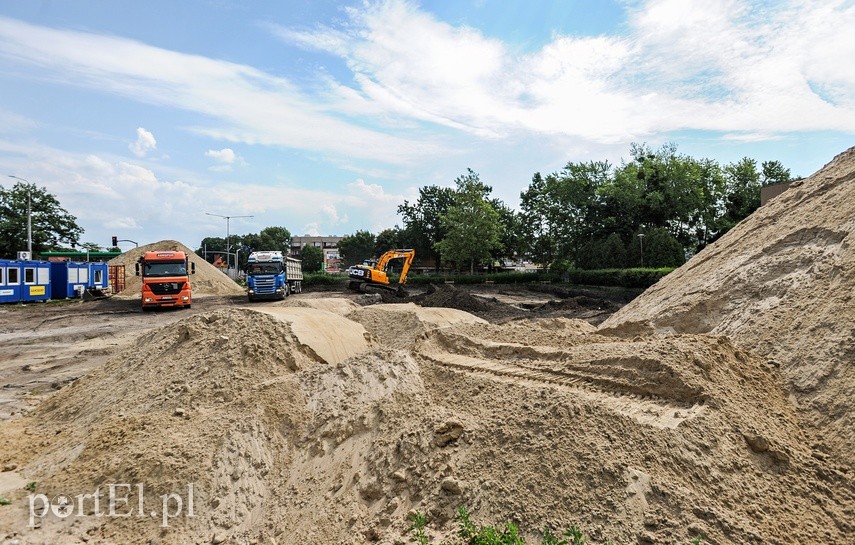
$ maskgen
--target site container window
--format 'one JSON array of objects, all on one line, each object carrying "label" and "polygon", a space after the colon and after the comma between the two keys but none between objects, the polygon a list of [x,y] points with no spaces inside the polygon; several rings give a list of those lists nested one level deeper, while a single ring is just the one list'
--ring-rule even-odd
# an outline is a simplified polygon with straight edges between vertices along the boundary
[{"label": "site container window", "polygon": [[99,269],[95,269],[97,270],[94,270],[94,281],[95,285],[101,285],[103,282],[103,270]]},{"label": "site container window", "polygon": [[70,284],[74,284],[78,282],[78,269],[76,268],[72,267],[68,268],[68,283]]},{"label": "site container window", "polygon": [[36,284],[36,269],[33,267],[24,267],[24,283],[27,285]]},{"label": "site container window", "polygon": [[15,268],[8,268],[7,271],[7,285],[19,285],[19,269]]},{"label": "site container window", "polygon": [[78,281],[81,283],[87,283],[88,281],[88,269],[84,268],[80,268],[79,271]]},{"label": "site container window", "polygon": [[6,269],[4,268],[0,268],[0,285],[5,285],[5,273]]},{"label": "site container window", "polygon": [[37,280],[39,285],[46,285],[50,283],[50,269],[42,267],[37,269]]}]

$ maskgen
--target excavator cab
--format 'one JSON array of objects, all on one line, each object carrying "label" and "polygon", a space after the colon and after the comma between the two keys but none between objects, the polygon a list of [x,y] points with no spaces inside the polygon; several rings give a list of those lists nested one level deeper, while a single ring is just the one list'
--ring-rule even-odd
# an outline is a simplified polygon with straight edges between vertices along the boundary
[{"label": "excavator cab", "polygon": [[[411,249],[395,249],[386,252],[372,264],[367,264],[353,265],[346,270],[350,280],[348,288],[365,293],[371,288],[378,288],[393,291],[401,297],[406,294],[404,287],[410,267],[415,256],[415,251]],[[391,262],[402,258],[403,262],[400,276],[396,286],[391,285],[388,273],[388,269]],[[374,260],[365,260],[369,263]]]}]

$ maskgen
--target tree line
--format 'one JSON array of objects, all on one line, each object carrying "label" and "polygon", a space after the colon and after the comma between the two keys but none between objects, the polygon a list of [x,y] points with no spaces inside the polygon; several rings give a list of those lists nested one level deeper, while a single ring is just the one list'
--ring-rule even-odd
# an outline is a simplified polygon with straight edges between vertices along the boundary
[{"label": "tree line", "polygon": [[[455,180],[453,188],[431,185],[421,187],[414,202],[404,201],[397,209],[403,224],[375,234],[362,230],[344,237],[337,246],[344,265],[358,263],[394,248],[414,248],[419,262],[436,268],[475,272],[505,260],[529,260],[551,270],[677,266],[732,228],[759,207],[761,186],[792,181],[790,173],[778,160],[760,163],[749,157],[724,165],[709,159],[699,159],[678,153],[673,143],[654,150],[645,145],[632,144],[629,159],[616,166],[607,161],[570,162],[559,171],[543,175],[538,171],[520,194],[519,211],[491,196],[492,190],[471,168]],[[27,206],[29,202],[34,253],[78,247],[100,249],[97,244],[80,242],[83,231],[53,195],[33,184],[18,182],[8,189],[0,186],[0,255],[11,257],[26,247]],[[291,234],[286,227],[272,226],[259,232],[229,237],[230,252],[242,267],[252,250],[278,250],[290,255]],[[226,239],[209,236],[201,241],[197,252],[212,261],[226,250]],[[323,264],[322,249],[306,245],[301,252],[305,271],[321,271]]]},{"label": "tree line", "polygon": [[676,144],[667,144],[658,149],[632,144],[630,159],[616,166],[607,161],[569,162],[562,170],[545,175],[536,172],[521,194],[518,212],[491,196],[492,188],[481,181],[479,175],[470,169],[454,181],[456,187],[422,186],[414,203],[406,201],[397,208],[404,224],[374,236],[364,230],[345,238],[339,245],[340,253],[350,263],[392,247],[413,247],[421,258],[432,262],[437,270],[444,268],[473,272],[504,260],[528,259],[552,270],[677,266],[715,240],[759,207],[761,186],[792,181],[789,171],[778,160],[759,163],[750,157],[725,165],[709,159],[699,159],[677,153]]}]

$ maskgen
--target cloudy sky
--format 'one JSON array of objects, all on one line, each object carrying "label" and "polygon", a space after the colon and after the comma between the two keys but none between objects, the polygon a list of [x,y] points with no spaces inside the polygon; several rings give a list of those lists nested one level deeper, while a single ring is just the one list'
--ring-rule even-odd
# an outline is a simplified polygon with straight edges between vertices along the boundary
[{"label": "cloudy sky", "polygon": [[[22,177],[53,192],[86,230],[83,239],[107,246],[112,235],[145,243],[170,238],[194,247],[206,236],[225,236],[227,215],[231,234],[257,232],[266,226],[283,225],[294,234],[348,234],[360,229],[379,230],[401,222],[395,208],[425,184],[450,185],[470,167],[512,207],[535,172],[557,172],[568,162],[627,158],[631,142],[676,143],[680,152],[726,163],[745,157],[780,161],[796,175],[808,176],[855,142],[855,3],[851,0],[784,1],[712,0],[277,0],[150,0],[144,3],[109,0],[11,0],[0,3],[0,155],[2,173]],[[3,176],[0,183],[7,188],[16,180]]]}]

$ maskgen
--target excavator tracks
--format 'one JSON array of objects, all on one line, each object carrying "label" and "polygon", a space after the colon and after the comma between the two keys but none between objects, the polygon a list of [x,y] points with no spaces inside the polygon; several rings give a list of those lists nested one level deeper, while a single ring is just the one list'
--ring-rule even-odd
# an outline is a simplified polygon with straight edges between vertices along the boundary
[{"label": "excavator tracks", "polygon": [[686,419],[700,415],[706,408],[703,391],[682,381],[672,367],[654,358],[644,358],[625,353],[629,343],[603,343],[583,345],[565,349],[489,341],[456,334],[448,329],[431,331],[424,336],[416,352],[421,359],[450,371],[528,387],[545,387],[570,391],[580,397],[596,402],[601,402],[617,412],[633,418],[641,423],[664,428],[674,428]]}]

